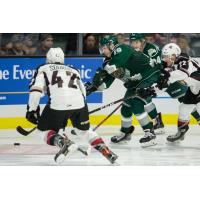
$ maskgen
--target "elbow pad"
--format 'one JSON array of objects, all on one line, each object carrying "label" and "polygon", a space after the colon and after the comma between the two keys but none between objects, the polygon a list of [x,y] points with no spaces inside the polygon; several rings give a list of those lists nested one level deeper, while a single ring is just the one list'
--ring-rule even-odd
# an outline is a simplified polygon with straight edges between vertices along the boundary
[{"label": "elbow pad", "polygon": [[28,106],[29,104],[29,111],[36,111],[39,104],[39,103],[42,93],[38,91],[32,91],[31,93],[30,91]]}]

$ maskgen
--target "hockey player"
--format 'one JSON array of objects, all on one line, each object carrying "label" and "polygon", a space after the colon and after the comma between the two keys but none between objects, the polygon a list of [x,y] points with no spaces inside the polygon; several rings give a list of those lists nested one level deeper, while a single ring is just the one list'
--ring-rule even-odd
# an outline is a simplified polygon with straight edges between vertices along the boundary
[{"label": "hockey player", "polygon": [[[146,55],[151,59],[153,67],[160,69],[162,68],[161,53],[159,47],[154,44],[147,42],[146,42],[144,34],[140,33],[131,33],[130,36],[130,46],[135,49],[135,50],[140,51]],[[145,104],[145,109],[150,117],[153,121],[154,125],[154,132],[157,134],[163,134],[164,132],[164,125],[162,121],[161,114],[162,113],[158,113],[155,105],[151,100],[146,106]]]},{"label": "hockey player", "polygon": [[[30,93],[26,116],[29,121],[37,125],[38,132],[45,140],[48,145],[58,146],[60,149],[54,158],[56,162],[60,156],[62,157],[66,156],[70,152],[76,151],[76,145],[72,141],[67,138],[65,138],[58,134],[59,130],[65,126],[68,119],[70,119],[76,131],[76,133],[86,137],[91,145],[112,163],[114,163],[117,157],[106,145],[101,137],[100,137],[93,131],[90,128],[88,109],[85,99],[86,91],[80,77],[79,71],[69,65],[64,65],[64,54],[61,48],[51,48],[47,54],[47,63],[39,67],[38,68],[30,85]],[[47,93],[49,97],[49,101],[40,116],[38,107],[41,95],[45,86],[47,89]]]},{"label": "hockey player", "polygon": [[181,50],[180,50],[179,46],[173,43],[171,43],[164,46],[162,50],[162,56],[166,66],[166,72],[162,82],[161,82],[163,87],[159,88],[167,87],[167,92],[174,98],[179,98],[182,102],[179,107],[178,130],[176,134],[168,136],[167,139],[168,141],[173,142],[179,140],[183,140],[185,135],[189,128],[190,114],[192,113],[194,117],[198,120],[200,119],[200,68],[197,62],[189,57],[189,56],[185,54],[181,54]]},{"label": "hockey player", "polygon": [[153,93],[151,89],[152,84],[156,82],[159,76],[160,72],[158,69],[153,67],[150,58],[144,54],[136,51],[130,47],[126,45],[122,44],[118,44],[116,38],[113,36],[109,36],[108,38],[104,38],[100,43],[100,49],[105,56],[110,51],[110,60],[106,64],[103,70],[99,70],[96,74],[93,80],[94,86],[97,82],[96,87],[98,88],[105,89],[109,87],[116,78],[124,82],[124,86],[128,89],[125,95],[125,98],[132,96],[133,98],[125,101],[121,109],[122,119],[122,123],[121,134],[113,137],[111,139],[112,142],[117,143],[122,141],[126,141],[131,139],[131,135],[134,129],[132,125],[132,113],[135,114],[139,122],[145,133],[144,137],[140,139],[140,143],[144,146],[148,146],[155,145],[155,139],[156,137],[153,128],[153,123],[149,119],[148,115],[145,110],[144,106],[149,103]]}]

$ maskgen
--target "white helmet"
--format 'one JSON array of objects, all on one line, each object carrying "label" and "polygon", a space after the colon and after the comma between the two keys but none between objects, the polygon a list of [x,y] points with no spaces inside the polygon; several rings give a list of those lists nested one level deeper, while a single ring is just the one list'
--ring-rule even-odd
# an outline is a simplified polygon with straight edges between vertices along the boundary
[{"label": "white helmet", "polygon": [[47,52],[46,57],[46,62],[49,63],[59,63],[64,64],[64,53],[61,48],[57,47],[59,48],[49,48],[51,49]]},{"label": "white helmet", "polygon": [[165,45],[162,50],[162,57],[167,56],[172,57],[170,56],[175,55],[177,57],[181,54],[181,50],[179,46],[177,44],[173,43],[168,43],[170,44]]}]

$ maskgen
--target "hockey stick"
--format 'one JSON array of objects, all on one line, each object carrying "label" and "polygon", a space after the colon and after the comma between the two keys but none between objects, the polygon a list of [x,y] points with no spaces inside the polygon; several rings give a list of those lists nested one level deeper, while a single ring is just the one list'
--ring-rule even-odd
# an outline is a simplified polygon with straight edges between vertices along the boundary
[{"label": "hockey stick", "polygon": [[[122,103],[116,107],[110,114],[97,125],[93,130],[93,131],[97,131],[95,130],[98,129],[106,120],[107,122],[107,119],[111,117],[122,105]],[[77,135],[74,129],[73,131],[72,129],[71,134],[76,135]]]},{"label": "hockey stick", "polygon": [[108,104],[95,109],[91,111],[89,111],[89,114],[91,114],[95,112],[99,111],[111,106],[123,101],[130,99],[136,96],[134,95],[126,98],[122,98],[113,102],[112,102]]},{"label": "hockey stick", "polygon": [[[116,107],[110,114],[97,125],[93,130],[94,131],[95,131],[106,121],[121,107],[123,103],[122,103]],[[87,151],[87,155],[89,155],[92,149],[91,145],[90,144],[87,148],[86,153]],[[71,134],[76,135],[77,135],[77,134],[74,129],[73,131],[72,129]]]},{"label": "hockey stick", "polygon": [[106,121],[122,106],[123,103],[122,103],[116,107],[110,114],[97,125],[93,130],[94,131],[95,131]]},{"label": "hockey stick", "polygon": [[[89,111],[89,114],[91,114],[104,109],[111,106],[123,101],[133,98],[135,95],[125,98],[122,98],[113,102],[112,102],[108,104],[95,109],[91,111]],[[28,131],[26,131],[23,127],[19,126],[17,126],[16,130],[21,134],[25,136],[26,136],[33,132],[37,127],[35,127],[32,129]]]},{"label": "hockey stick", "polygon": [[[89,114],[91,114],[95,112],[99,111],[111,106],[123,101],[126,100],[133,98],[135,96],[131,96],[127,98],[122,98],[113,102],[112,102],[108,104],[95,109],[91,111],[89,111]],[[28,131],[27,131],[23,128],[21,126],[17,126],[16,130],[21,134],[25,136],[26,136],[33,132],[36,128],[35,126],[33,129],[32,129]]]},{"label": "hockey stick", "polygon": [[[77,150],[84,154],[86,156],[88,156],[88,152],[84,150],[78,146]],[[63,134],[65,138],[68,138],[66,134]]]},{"label": "hockey stick", "polygon": [[33,132],[33,131],[37,129],[37,127],[35,127],[32,129],[28,131],[27,131],[23,128],[21,126],[17,126],[16,129],[20,134],[26,136]]},{"label": "hockey stick", "polygon": [[[19,125],[16,129],[21,135],[26,136],[27,136],[35,130],[37,129],[37,126],[32,129],[29,131],[27,131],[20,126]],[[77,150],[84,154],[84,155],[88,156],[88,155],[87,151],[84,150],[79,147],[78,148]]]}]

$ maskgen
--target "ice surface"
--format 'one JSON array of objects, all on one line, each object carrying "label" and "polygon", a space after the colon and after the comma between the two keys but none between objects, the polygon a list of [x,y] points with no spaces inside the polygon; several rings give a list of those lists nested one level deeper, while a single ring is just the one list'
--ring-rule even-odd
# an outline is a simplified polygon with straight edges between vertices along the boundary
[{"label": "ice surface", "polygon": [[[176,126],[166,126],[166,134],[157,136],[158,145],[146,148],[142,148],[139,143],[139,140],[142,136],[141,128],[137,127],[131,141],[126,144],[112,144],[109,142],[112,135],[119,133],[119,127],[115,126],[106,126],[99,128],[97,132],[99,133],[114,152],[119,155],[118,163],[121,165],[151,166],[186,165],[200,165],[200,126],[196,125],[192,125],[183,142],[174,144],[170,144],[166,143],[166,137],[170,134],[176,132]],[[35,166],[41,166],[58,165],[53,161],[54,154],[59,150],[55,147],[52,147],[45,144],[38,137],[36,133],[34,133],[26,137],[19,134],[14,130],[0,130],[0,165]],[[87,157],[81,153],[77,152],[67,158],[61,165],[68,166],[91,166],[112,165],[107,160],[96,151],[92,150],[91,154]],[[87,149],[87,143],[76,136],[71,136],[72,139],[79,144],[82,148]],[[20,143],[20,146],[14,146],[14,143]]]}]

